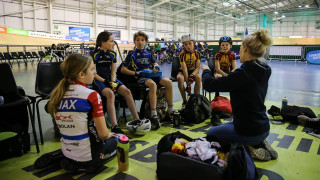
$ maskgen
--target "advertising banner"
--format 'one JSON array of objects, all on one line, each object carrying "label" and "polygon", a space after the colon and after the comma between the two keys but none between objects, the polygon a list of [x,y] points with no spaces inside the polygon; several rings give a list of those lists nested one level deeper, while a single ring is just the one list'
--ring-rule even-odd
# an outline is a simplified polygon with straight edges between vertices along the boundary
[{"label": "advertising banner", "polygon": [[89,41],[90,37],[90,28],[76,27],[69,27],[69,36],[66,36],[66,39],[70,40],[79,41]]},{"label": "advertising banner", "polygon": [[63,39],[64,41],[65,37],[64,35],[51,34],[47,33],[35,32],[30,31],[29,34],[29,36],[36,37],[48,38],[53,39]]},{"label": "advertising banner", "polygon": [[0,25],[0,33],[7,33],[7,28],[5,27],[1,27]]},{"label": "advertising banner", "polygon": [[115,40],[121,40],[121,32],[116,30],[107,30],[105,31],[111,32],[114,37]]},{"label": "advertising banner", "polygon": [[316,64],[320,64],[320,50],[313,50],[315,51],[311,51],[307,53],[306,58],[309,63]]},{"label": "advertising banner", "polygon": [[17,29],[7,28],[7,33],[10,34],[24,35],[28,36],[29,35],[29,31]]}]

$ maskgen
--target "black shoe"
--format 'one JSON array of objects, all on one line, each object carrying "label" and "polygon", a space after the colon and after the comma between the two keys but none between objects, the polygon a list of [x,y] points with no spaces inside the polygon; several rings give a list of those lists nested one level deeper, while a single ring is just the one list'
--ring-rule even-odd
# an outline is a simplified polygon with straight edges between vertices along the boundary
[{"label": "black shoe", "polygon": [[95,167],[87,166],[89,167],[80,166],[76,164],[77,163],[71,161],[67,159],[64,159],[60,161],[60,167],[65,170],[69,172],[79,172],[77,171],[88,173],[92,173],[96,171],[98,169],[99,165],[98,165]]},{"label": "black shoe", "polygon": [[112,129],[111,127],[111,132],[113,132],[117,134],[124,134],[125,136],[125,134],[120,128],[117,124],[116,127],[115,125]]},{"label": "black shoe", "polygon": [[212,114],[211,119],[211,124],[214,126],[218,126],[222,124],[221,120],[220,122],[220,117],[218,115],[214,114]]},{"label": "black shoe", "polygon": [[62,153],[61,149],[48,153],[44,154],[37,159],[34,164],[34,168],[39,169],[41,169],[47,167],[52,164],[57,163],[63,159],[64,157],[63,153]]},{"label": "black shoe", "polygon": [[157,115],[153,116],[150,120],[151,120],[151,128],[154,130],[156,130],[160,128],[161,126],[160,121],[159,123],[160,120],[158,116]]},{"label": "black shoe", "polygon": [[171,113],[171,114],[167,111],[163,120],[162,121],[166,122],[167,121],[171,122],[173,119],[173,113]]}]

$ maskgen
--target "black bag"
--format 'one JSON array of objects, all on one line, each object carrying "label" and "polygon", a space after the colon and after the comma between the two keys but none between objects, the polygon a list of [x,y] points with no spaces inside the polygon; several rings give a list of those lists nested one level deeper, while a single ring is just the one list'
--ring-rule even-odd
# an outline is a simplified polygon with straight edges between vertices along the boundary
[{"label": "black bag", "polygon": [[174,179],[172,180],[181,179],[213,179],[218,180],[222,179],[243,180],[254,180],[258,179],[257,171],[253,160],[251,156],[243,145],[237,144],[227,144],[219,143],[222,145],[223,149],[227,149],[229,152],[229,156],[227,161],[228,165],[227,167],[220,167],[216,165],[208,164],[204,162],[170,152],[172,146],[176,138],[183,138],[189,141],[193,139],[179,132],[175,132],[164,136],[159,142],[157,148],[157,175],[159,180],[163,179],[167,180]]},{"label": "black bag", "polygon": [[23,131],[19,131],[21,132],[16,133],[16,135],[5,139],[0,141],[0,151],[1,157],[0,155],[0,160],[3,160],[12,157],[17,156],[21,156],[29,151],[30,151],[30,137],[28,133]]},{"label": "black bag", "polygon": [[310,118],[316,118],[316,116],[313,111],[309,108],[305,107],[293,106],[291,106],[288,105],[283,108],[282,107],[281,114],[282,116],[285,121],[296,122],[298,122],[297,117],[300,115],[304,115]]},{"label": "black bag", "polygon": [[210,117],[211,113],[211,109],[209,100],[205,97],[199,94],[191,94],[191,95],[187,103],[185,108],[182,113],[184,118],[187,123],[200,123],[204,121],[206,119]]}]

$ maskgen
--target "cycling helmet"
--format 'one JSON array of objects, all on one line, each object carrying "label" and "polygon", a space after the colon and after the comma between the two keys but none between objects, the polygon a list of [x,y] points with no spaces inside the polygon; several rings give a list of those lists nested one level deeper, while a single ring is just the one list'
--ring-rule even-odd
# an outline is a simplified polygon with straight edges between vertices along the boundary
[{"label": "cycling helmet", "polygon": [[149,132],[151,128],[151,123],[149,119],[144,119],[142,120],[134,120],[127,123],[126,125],[131,134],[136,135],[143,135]]},{"label": "cycling helmet", "polygon": [[183,43],[188,41],[192,41],[190,40],[195,41],[194,36],[191,34],[185,34],[187,35],[183,35],[181,38],[181,42]]},{"label": "cycling helmet", "polygon": [[229,42],[232,46],[232,39],[231,38],[227,36],[224,36],[220,38],[219,42],[219,46],[220,46],[222,42]]}]

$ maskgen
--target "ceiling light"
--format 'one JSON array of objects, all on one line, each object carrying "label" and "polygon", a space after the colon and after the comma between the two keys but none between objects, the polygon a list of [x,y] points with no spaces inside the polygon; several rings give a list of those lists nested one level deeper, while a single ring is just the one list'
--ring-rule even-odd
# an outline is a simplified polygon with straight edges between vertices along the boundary
[{"label": "ceiling light", "polygon": [[309,8],[309,5],[307,5],[304,7]]},{"label": "ceiling light", "polygon": [[298,7],[301,8],[303,6],[299,5]]},{"label": "ceiling light", "polygon": [[275,10],[274,14],[278,14],[277,10],[276,12]]},{"label": "ceiling light", "polygon": [[283,15],[282,14],[282,18],[285,18],[287,16]]},{"label": "ceiling light", "polygon": [[254,10],[251,9],[250,11],[252,12]]}]

